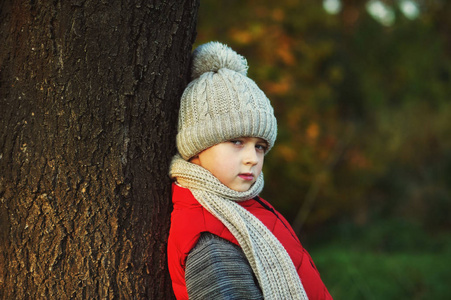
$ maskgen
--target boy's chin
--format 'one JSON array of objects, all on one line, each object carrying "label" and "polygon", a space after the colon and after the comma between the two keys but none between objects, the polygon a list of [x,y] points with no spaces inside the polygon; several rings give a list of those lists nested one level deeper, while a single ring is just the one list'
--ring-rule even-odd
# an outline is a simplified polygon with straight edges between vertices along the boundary
[{"label": "boy's chin", "polygon": [[227,186],[231,189],[238,192],[245,192],[249,190],[252,186],[255,183],[251,183],[247,184],[248,183],[244,184],[238,184],[230,186]]}]

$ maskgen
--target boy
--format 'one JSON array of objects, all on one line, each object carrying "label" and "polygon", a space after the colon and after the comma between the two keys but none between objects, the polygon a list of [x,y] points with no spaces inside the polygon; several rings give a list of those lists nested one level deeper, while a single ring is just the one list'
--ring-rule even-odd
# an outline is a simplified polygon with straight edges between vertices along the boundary
[{"label": "boy", "polygon": [[301,245],[287,221],[266,201],[258,197],[263,187],[262,168],[265,154],[273,147],[277,133],[277,124],[269,100],[253,81],[247,77],[247,60],[226,46],[215,41],[200,46],[193,52],[192,80],[185,90],[181,100],[177,139],[178,154],[174,158],[170,167],[170,176],[177,181],[173,186],[173,199],[174,209],[171,216],[171,226],[168,244],[168,263],[176,299],[331,299],[310,257]]}]

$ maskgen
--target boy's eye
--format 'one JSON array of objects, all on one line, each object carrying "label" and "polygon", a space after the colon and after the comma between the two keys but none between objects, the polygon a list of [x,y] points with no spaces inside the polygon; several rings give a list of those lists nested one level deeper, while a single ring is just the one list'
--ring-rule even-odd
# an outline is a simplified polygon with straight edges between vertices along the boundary
[{"label": "boy's eye", "polygon": [[244,143],[242,141],[238,140],[231,140],[228,142],[230,142],[235,145],[241,145]]},{"label": "boy's eye", "polygon": [[267,149],[267,145],[265,144],[258,144],[254,147],[257,147],[255,148],[262,151],[266,151]]}]

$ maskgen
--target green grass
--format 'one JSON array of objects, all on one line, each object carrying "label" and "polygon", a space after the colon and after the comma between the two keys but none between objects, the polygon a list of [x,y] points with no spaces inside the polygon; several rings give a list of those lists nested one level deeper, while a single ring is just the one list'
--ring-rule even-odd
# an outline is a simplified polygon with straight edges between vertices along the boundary
[{"label": "green grass", "polygon": [[[451,287],[451,238],[449,234],[433,237],[421,232],[406,239],[395,247],[387,241],[385,234],[374,234],[374,231],[380,231],[381,226],[364,235],[356,234],[352,240],[348,235],[346,242],[337,238],[328,244],[309,250],[321,274],[323,280],[334,299],[450,299]],[[407,236],[404,231],[397,234]],[[397,230],[393,232],[389,235],[396,235]]]}]

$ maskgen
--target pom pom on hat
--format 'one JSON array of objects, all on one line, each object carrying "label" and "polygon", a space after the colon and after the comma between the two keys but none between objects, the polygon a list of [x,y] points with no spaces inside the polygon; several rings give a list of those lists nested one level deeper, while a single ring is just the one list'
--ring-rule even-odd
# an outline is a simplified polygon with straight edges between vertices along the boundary
[{"label": "pom pom on hat", "polygon": [[181,99],[178,123],[177,148],[182,157],[187,160],[204,150],[219,143],[238,137],[258,137],[264,139],[268,144],[267,152],[273,146],[277,135],[277,123],[274,112],[269,100],[255,82],[246,76],[248,68],[246,59],[227,46],[218,42],[212,42],[199,46],[192,54],[192,80],[185,89]]},{"label": "pom pom on hat", "polygon": [[191,80],[193,80],[208,72],[216,72],[223,68],[226,68],[234,71],[246,76],[248,68],[247,60],[236,52],[226,45],[218,42],[209,42],[196,48],[192,56],[192,76]]}]

